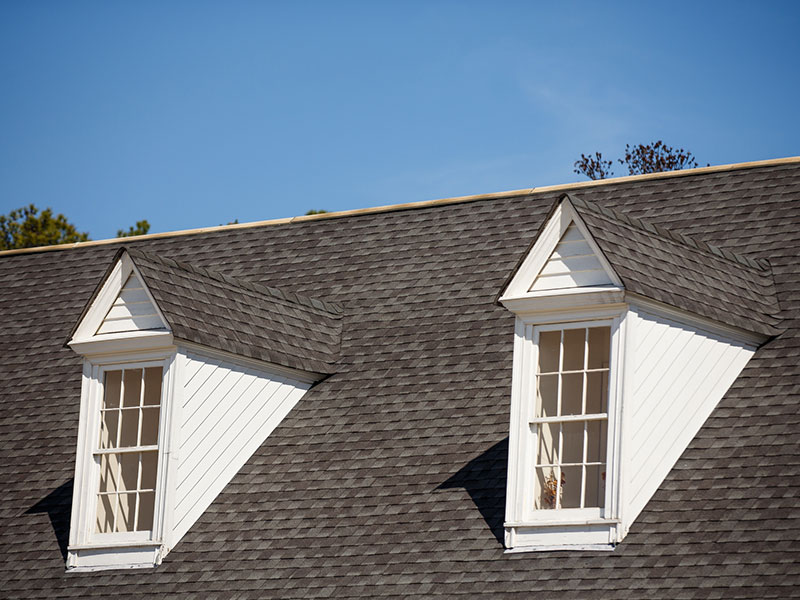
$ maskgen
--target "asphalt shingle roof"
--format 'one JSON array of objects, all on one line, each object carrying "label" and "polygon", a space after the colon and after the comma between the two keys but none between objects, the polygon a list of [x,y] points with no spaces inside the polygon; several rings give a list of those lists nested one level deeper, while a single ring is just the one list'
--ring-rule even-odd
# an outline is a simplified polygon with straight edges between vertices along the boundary
[{"label": "asphalt shingle roof", "polygon": [[175,338],[197,343],[215,349],[292,368],[323,374],[333,373],[338,359],[341,331],[341,307],[335,304],[238,279],[129,247],[127,251],[167,321]]},{"label": "asphalt shingle roof", "polygon": [[81,382],[81,358],[62,345],[118,246],[81,246],[71,250],[0,256],[0,589],[6,598],[170,597],[175,598],[529,598],[534,595],[561,598],[792,598],[800,595],[800,277],[800,163],[605,184],[580,190],[580,198],[771,265],[784,331],[760,348],[614,552],[503,553],[502,537],[514,317],[493,299],[528,247],[560,191],[525,194],[448,205],[130,242],[129,246],[236,278],[342,304],[342,339],[337,373],[312,388],[157,569],[64,574]]},{"label": "asphalt shingle roof", "polygon": [[779,333],[780,315],[772,275],[767,261],[757,261],[654,224],[596,204],[570,194],[569,199],[589,229],[604,255],[621,279],[627,290],[710,319],[769,336]]}]

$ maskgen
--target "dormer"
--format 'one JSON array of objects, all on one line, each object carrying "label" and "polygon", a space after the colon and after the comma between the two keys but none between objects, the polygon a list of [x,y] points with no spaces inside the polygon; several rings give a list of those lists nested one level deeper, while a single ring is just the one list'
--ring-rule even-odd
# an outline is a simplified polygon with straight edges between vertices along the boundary
[{"label": "dormer", "polygon": [[341,308],[333,304],[234,279],[215,272],[130,249],[119,250],[74,329],[67,345],[84,357],[83,378],[67,569],[79,571],[115,568],[152,567],[160,563],[309,388],[335,371],[341,328]]},{"label": "dormer", "polygon": [[508,551],[571,549],[610,550],[623,540],[633,522],[750,359],[756,348],[778,332],[777,303],[769,266],[565,194],[553,208],[536,239],[499,299],[516,316],[505,533]]}]

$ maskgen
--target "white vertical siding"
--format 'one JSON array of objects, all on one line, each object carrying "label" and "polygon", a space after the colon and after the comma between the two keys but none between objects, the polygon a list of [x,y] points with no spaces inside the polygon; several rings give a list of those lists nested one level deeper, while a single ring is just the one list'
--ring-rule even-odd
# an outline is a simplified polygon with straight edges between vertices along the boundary
[{"label": "white vertical siding", "polygon": [[239,366],[193,353],[188,353],[182,378],[183,382],[180,440],[175,492],[175,509],[172,539],[177,542],[206,509],[308,389],[311,385],[252,368]]},{"label": "white vertical siding", "polygon": [[609,285],[613,283],[590,246],[581,233],[577,226],[573,223],[568,227],[531,287],[529,291],[537,291],[590,286]]},{"label": "white vertical siding", "polygon": [[136,275],[132,274],[125,284],[97,330],[97,334],[125,332],[143,330],[165,329],[165,325],[162,321],[141,282]]},{"label": "white vertical siding", "polygon": [[723,337],[658,316],[632,309],[631,315],[634,328],[635,347],[627,349],[632,353],[633,374],[631,378],[632,392],[626,394],[626,405],[628,430],[625,435],[627,463],[625,470],[627,507],[625,513],[627,524],[631,523],[647,503],[752,356],[754,349]]}]

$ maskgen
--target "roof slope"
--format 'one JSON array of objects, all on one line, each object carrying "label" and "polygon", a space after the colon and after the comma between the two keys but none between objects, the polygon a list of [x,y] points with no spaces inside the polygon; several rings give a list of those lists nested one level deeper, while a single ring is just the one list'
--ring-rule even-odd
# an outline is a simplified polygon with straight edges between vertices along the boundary
[{"label": "roof slope", "polygon": [[334,364],[338,360],[341,330],[341,307],[334,304],[244,281],[128,247],[128,252],[166,319],[175,338],[192,342],[211,348],[296,369],[324,374],[334,373]]},{"label": "roof slope", "polygon": [[337,373],[311,389],[157,570],[91,574],[64,573],[81,381],[81,358],[61,345],[115,252],[115,244],[0,257],[0,578],[0,588],[8,598],[146,598],[164,594],[172,598],[530,598],[534,593],[559,598],[788,598],[800,596],[800,409],[800,225],[800,164],[791,164],[597,185],[579,192],[583,199],[771,264],[786,331],[760,348],[615,552],[503,554],[502,541],[514,316],[493,301],[508,275],[523,256],[561,190],[406,210],[137,241],[128,245],[246,280],[343,304],[341,358]]},{"label": "roof slope", "polygon": [[780,321],[777,297],[768,263],[744,257],[640,219],[633,218],[613,209],[603,207],[572,195],[566,195],[587,226],[598,245],[628,291],[701,315],[716,321],[770,336],[778,334]]}]

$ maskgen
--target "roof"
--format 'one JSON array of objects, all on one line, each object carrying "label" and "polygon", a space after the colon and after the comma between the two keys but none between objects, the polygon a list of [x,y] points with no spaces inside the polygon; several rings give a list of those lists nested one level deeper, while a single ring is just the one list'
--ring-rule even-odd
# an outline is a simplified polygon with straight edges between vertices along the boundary
[{"label": "roof", "polygon": [[767,261],[748,258],[660,226],[584,200],[574,195],[566,195],[588,228],[606,258],[622,281],[626,290],[711,319],[768,336],[777,335],[781,318],[771,272]]},{"label": "roof", "polygon": [[332,374],[339,355],[342,309],[338,305],[227,276],[216,272],[131,248],[126,248],[167,322],[175,338],[246,357],[306,371],[324,374]]},{"label": "roof", "polygon": [[358,214],[127,241],[131,247],[247,281],[342,305],[342,352],[335,374],[311,389],[159,567],[152,572],[64,573],[81,381],[79,357],[61,345],[120,244],[91,244],[60,252],[25,252],[0,256],[0,538],[3,559],[0,586],[8,597],[151,597],[302,598],[529,597],[535,591],[562,598],[790,598],[800,589],[800,506],[800,366],[796,358],[800,342],[800,164],[796,160],[670,176],[603,182],[575,187],[582,199],[757,261],[769,260],[785,331],[761,347],[614,552],[503,554],[502,533],[514,316],[493,301],[564,188]]}]

